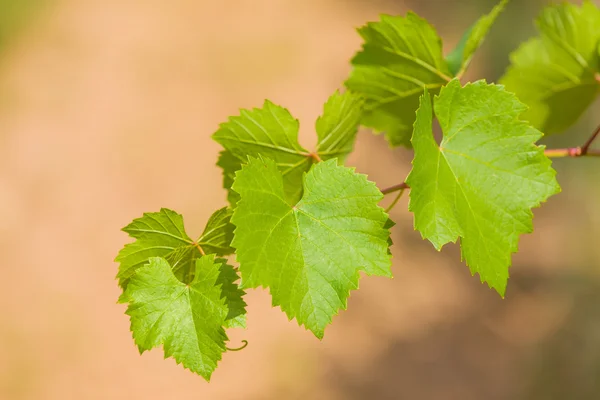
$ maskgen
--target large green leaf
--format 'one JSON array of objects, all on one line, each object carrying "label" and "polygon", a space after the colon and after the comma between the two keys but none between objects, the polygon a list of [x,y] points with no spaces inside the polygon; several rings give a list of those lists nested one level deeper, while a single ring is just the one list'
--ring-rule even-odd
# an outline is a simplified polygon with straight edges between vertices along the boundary
[{"label": "large green leaf", "polygon": [[369,23],[358,31],[364,41],[362,48],[352,60],[353,69],[345,85],[351,90],[366,97],[366,102],[362,124],[373,129],[377,132],[385,132],[385,136],[392,147],[399,146],[409,147],[416,111],[419,105],[419,99],[424,89],[433,94],[438,93],[440,88],[449,82],[455,74],[462,75],[467,68],[476,50],[480,47],[492,25],[509,0],[503,0],[487,15],[479,19],[466,33],[457,47],[448,57],[444,58],[441,39],[429,23],[410,11],[405,17],[382,15],[380,21]]},{"label": "large green leaf", "polygon": [[519,236],[532,231],[532,209],[560,190],[550,161],[544,154],[544,148],[534,144],[543,134],[517,118],[527,109],[516,97],[499,86],[489,85],[481,81],[461,87],[460,82],[453,80],[440,93],[435,102],[435,113],[443,132],[443,138],[438,147],[432,132],[432,103],[428,93],[423,94],[417,115],[412,142],[415,153],[412,170],[406,182],[411,186],[409,208],[414,213],[415,228],[439,250],[447,243],[456,241],[460,237],[462,255],[473,274],[479,272],[481,279],[504,296],[512,253],[517,251]]},{"label": "large green leaf", "polygon": [[165,357],[171,356],[185,367],[209,380],[223,354],[226,350],[225,343],[228,339],[223,327],[229,312],[218,281],[221,265],[214,260],[214,254],[196,260],[194,279],[189,285],[182,283],[173,273],[168,261],[163,258],[152,257],[146,266],[139,268],[131,279],[124,295],[129,303],[126,313],[130,316],[133,337],[141,353],[163,344]]},{"label": "large green leaf", "polygon": [[425,87],[435,93],[451,79],[451,73],[443,56],[441,39],[429,23],[415,14],[409,12],[406,17],[395,17],[383,15],[380,22],[372,22],[358,30],[364,41],[362,49],[352,60],[353,69],[346,85],[350,90],[362,94],[366,99],[365,113],[362,124],[379,132],[385,132],[388,140],[392,146],[410,146],[410,139],[419,97]]},{"label": "large green leaf", "polygon": [[383,196],[375,185],[351,169],[340,166],[333,160],[315,164],[304,178],[304,195],[298,203],[290,203],[284,193],[284,179],[275,162],[269,159],[252,159],[237,173],[233,188],[242,196],[231,220],[236,227],[233,245],[236,249],[242,277],[242,287],[269,287],[275,305],[279,305],[289,318],[294,318],[321,339],[325,328],[340,309],[345,309],[350,290],[358,288],[359,270],[371,275],[391,276],[388,249],[389,230],[385,229],[388,219],[387,214],[377,205]]},{"label": "large green leaf", "polygon": [[502,0],[499,4],[495,6],[491,12],[477,20],[465,33],[454,50],[445,57],[450,70],[455,76],[462,76],[468,67],[474,54],[483,42],[493,24],[510,0]]},{"label": "large green leaf", "polygon": [[226,150],[222,152],[217,163],[223,170],[223,185],[228,191],[228,200],[233,208],[240,197],[230,190],[234,174],[249,157],[263,156],[274,160],[283,174],[286,197],[295,202],[299,200],[302,194],[302,177],[310,168],[316,160],[336,158],[342,163],[353,148],[364,104],[361,96],[348,92],[341,94],[336,92],[326,102],[322,116],[316,121],[316,129],[318,136],[318,144],[316,152],[309,152],[298,143],[299,122],[284,108],[267,101],[261,109],[241,110],[239,116],[230,117],[228,122],[221,124],[220,129],[213,135],[213,139],[222,145]]},{"label": "large green leaf", "polygon": [[535,126],[546,133],[562,132],[576,122],[581,115],[591,104],[600,92],[599,74],[600,69],[598,49],[600,38],[600,10],[590,1],[585,1],[581,7],[567,3],[551,6],[544,10],[537,21],[540,37],[529,40],[511,55],[512,64],[501,81],[509,91],[516,93],[521,100],[531,108],[523,116]]}]

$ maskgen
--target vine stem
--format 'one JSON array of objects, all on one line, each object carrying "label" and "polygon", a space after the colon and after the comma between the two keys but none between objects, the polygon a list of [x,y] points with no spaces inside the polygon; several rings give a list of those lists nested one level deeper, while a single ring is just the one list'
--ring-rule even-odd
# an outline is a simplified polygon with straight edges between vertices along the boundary
[{"label": "vine stem", "polygon": [[382,194],[386,195],[389,194],[399,191],[403,191],[410,188],[406,182],[404,182],[399,184],[398,184],[385,189],[381,190]]},{"label": "vine stem", "polygon": [[[543,152],[548,158],[555,158],[572,157],[574,158],[586,156],[596,157],[600,157],[600,150],[589,149],[594,142],[594,141],[600,137],[600,124],[582,146],[570,148],[548,149]],[[382,194],[386,195],[397,192],[400,192],[396,198],[388,208],[386,211],[390,210],[394,207],[401,197],[405,190],[410,189],[410,186],[405,182],[400,183],[381,190]]]},{"label": "vine stem", "polygon": [[312,158],[316,161],[314,162],[321,162],[322,160],[319,155],[315,152],[308,154],[308,157]]},{"label": "vine stem", "polygon": [[[581,148],[582,152],[582,155],[585,155],[590,154],[590,147],[594,141],[595,140],[597,139],[599,134],[600,134],[600,124],[596,129],[592,135],[585,143]],[[596,154],[600,155],[600,151]]]},{"label": "vine stem", "polygon": [[582,147],[576,147],[574,148],[552,149],[545,150],[545,155],[549,158],[578,157],[586,156],[591,157],[600,157],[600,150],[588,150],[584,153]]},{"label": "vine stem", "polygon": [[407,188],[402,188],[404,189],[399,190],[398,194],[392,203],[386,208],[385,212],[388,213],[393,209],[401,198],[406,189]]},{"label": "vine stem", "polygon": [[544,152],[546,156],[550,158],[573,157],[591,156],[596,157],[600,157],[600,150],[594,150],[590,148],[594,141],[599,137],[600,133],[600,124],[593,133],[582,146],[572,148],[554,149],[549,149]]}]

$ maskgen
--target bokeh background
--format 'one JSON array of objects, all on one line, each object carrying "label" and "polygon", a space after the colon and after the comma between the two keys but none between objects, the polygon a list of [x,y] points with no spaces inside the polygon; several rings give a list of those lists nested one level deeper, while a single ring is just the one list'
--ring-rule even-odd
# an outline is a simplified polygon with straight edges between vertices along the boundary
[{"label": "bokeh background", "polygon": [[[0,0],[0,399],[309,399],[538,400],[600,399],[600,160],[566,159],[554,161],[564,191],[535,212],[535,233],[523,237],[515,259],[505,300],[470,275],[454,245],[438,253],[413,230],[406,196],[394,210],[394,279],[370,278],[361,280],[361,290],[353,293],[347,310],[335,318],[322,343],[271,306],[268,294],[260,289],[248,292],[248,329],[231,331],[232,346],[247,338],[249,346],[241,352],[226,353],[210,384],[163,357],[159,348],[140,356],[132,341],[123,304],[118,306],[115,255],[128,239],[119,229],[143,212],[168,207],[183,213],[188,231],[198,235],[212,211],[226,204],[219,169],[215,167],[219,146],[209,138],[221,122],[241,108],[259,106],[266,97],[289,108],[301,121],[301,143],[314,145],[313,123],[327,97],[342,84],[349,71],[349,60],[361,43],[354,29],[382,13],[400,14],[411,8],[434,23],[449,51],[472,21],[495,4],[490,0],[387,0]],[[531,20],[547,2],[539,0],[513,0],[473,62],[467,79],[497,80],[508,64],[508,53],[535,31]],[[410,168],[411,152],[401,149],[389,150],[383,138],[361,130],[356,151],[349,162],[383,187],[403,181]],[[578,145],[600,121],[598,102],[567,134],[545,139],[552,146]]]}]

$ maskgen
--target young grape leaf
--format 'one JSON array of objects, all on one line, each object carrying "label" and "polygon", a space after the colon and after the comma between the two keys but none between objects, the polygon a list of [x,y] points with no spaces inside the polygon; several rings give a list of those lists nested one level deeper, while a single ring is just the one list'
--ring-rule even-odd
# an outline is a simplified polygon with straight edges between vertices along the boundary
[{"label": "young grape leaf", "polygon": [[499,4],[495,6],[491,12],[478,20],[467,30],[454,50],[445,57],[452,74],[456,76],[462,76],[468,67],[474,54],[481,45],[495,21],[510,0],[502,0]]},{"label": "young grape leaf", "polygon": [[225,259],[218,258],[215,262],[221,263],[220,272],[217,283],[221,285],[222,295],[225,298],[228,311],[224,326],[227,328],[246,328],[246,304],[243,299],[245,292],[235,282],[239,280],[238,274],[235,268],[227,263]]},{"label": "young grape leaf", "polygon": [[221,256],[232,254],[233,250],[230,246],[234,228],[229,221],[232,212],[226,208],[216,211],[209,220],[202,236],[195,243],[185,232],[182,216],[174,211],[164,208],[160,212],[146,213],[140,218],[136,219],[122,230],[137,240],[128,244],[120,251],[115,260],[120,263],[119,271],[117,275],[121,287],[125,289],[129,280],[134,274],[136,269],[146,264],[150,257],[165,257],[173,267],[173,273],[183,282],[191,281],[195,267],[195,260],[205,254],[212,253]]},{"label": "young grape leaf", "polygon": [[232,208],[234,208],[239,200],[239,195],[235,191],[231,190],[231,186],[233,183],[236,171],[240,169],[242,164],[242,160],[234,156],[230,151],[225,150],[220,152],[218,161],[217,162],[217,166],[221,167],[223,171],[223,188],[227,190],[227,200]]},{"label": "young grape leaf", "polygon": [[482,43],[491,26],[508,1],[503,0],[488,15],[481,18],[467,33],[457,48],[447,59],[443,56],[441,39],[429,23],[410,11],[405,17],[382,15],[380,22],[372,22],[359,29],[359,33],[364,40],[362,50],[352,59],[353,69],[349,78],[345,84],[347,88],[366,97],[365,111],[361,123],[377,132],[385,132],[385,136],[392,147],[401,146],[409,147],[416,111],[419,105],[419,98],[426,87],[432,94],[438,93],[439,89],[451,80],[454,72],[461,74],[465,71],[473,55]]},{"label": "young grape leaf", "polygon": [[294,318],[321,339],[325,328],[340,309],[345,309],[350,290],[358,288],[359,270],[371,275],[390,276],[391,257],[388,251],[389,230],[384,228],[388,222],[387,214],[377,205],[383,196],[374,184],[352,170],[338,165],[335,159],[315,164],[304,178],[304,195],[296,205],[287,201],[284,190],[284,179],[274,160],[253,157],[237,172],[233,189],[242,196],[231,220],[236,227],[233,245],[236,249],[244,288],[262,286],[270,289],[274,305],[279,305],[289,318]]},{"label": "young grape leaf", "polygon": [[366,97],[365,113],[363,117],[362,124],[379,132],[384,132],[391,146],[410,146],[410,138],[420,95],[425,87],[435,93],[451,79],[451,73],[442,53],[442,42],[435,30],[428,22],[410,11],[405,17],[382,15],[381,21],[369,23],[358,30],[364,41],[362,49],[352,60],[353,69],[349,78],[345,83],[347,88]]},{"label": "young grape leaf", "polygon": [[411,186],[409,210],[414,213],[416,229],[439,250],[446,244],[460,238],[462,256],[473,273],[480,273],[480,278],[504,296],[512,253],[517,251],[519,236],[532,231],[532,214],[531,209],[560,191],[551,162],[544,154],[544,148],[534,144],[543,134],[517,118],[527,109],[516,97],[499,86],[489,85],[482,81],[462,87],[457,80],[453,80],[435,97],[435,113],[443,132],[443,139],[438,147],[432,132],[432,103],[429,93],[423,94],[417,114],[412,142],[415,153],[412,170],[406,181]]},{"label": "young grape leaf", "polygon": [[[267,100],[264,104],[263,108],[250,110],[241,110],[239,116],[230,117],[228,122],[221,124],[219,130],[213,134],[213,138],[235,157],[244,162],[248,156],[256,156],[261,155],[273,159],[281,169],[286,181],[286,195],[293,199],[298,199],[301,195],[301,183],[303,173],[309,170],[314,160],[310,153],[298,143],[299,122],[285,108],[278,106]],[[230,170],[225,172],[231,174]]]},{"label": "young grape leaf", "polygon": [[299,145],[298,140],[299,123],[286,109],[266,101],[262,109],[242,110],[239,116],[231,117],[228,122],[221,124],[220,129],[213,135],[213,139],[222,145],[226,150],[221,154],[217,165],[223,168],[223,185],[228,191],[228,200],[233,208],[240,197],[230,189],[235,172],[246,162],[248,156],[254,157],[263,156],[275,160],[284,176],[286,196],[293,202],[298,201],[302,194],[302,175],[310,169],[313,163],[320,158],[324,160],[336,158],[342,163],[353,148],[364,103],[360,96],[349,92],[341,94],[337,92],[330,97],[325,105],[323,115],[315,122],[319,141],[317,152],[311,153]]},{"label": "young grape leaf", "polygon": [[228,339],[223,327],[228,313],[228,309],[217,281],[220,273],[220,264],[214,260],[214,254],[196,259],[194,279],[189,285],[184,284],[173,274],[171,266],[165,258],[151,257],[148,264],[138,269],[131,278],[124,295],[129,303],[126,314],[130,316],[133,338],[141,353],[163,344],[165,357],[171,356],[186,368],[201,375],[208,381],[226,349],[225,343]]},{"label": "young grape leaf", "polygon": [[182,260],[185,251],[177,251],[181,249],[186,250],[193,247],[193,242],[185,232],[182,216],[174,211],[163,208],[160,212],[150,213],[145,213],[142,218],[136,219],[122,230],[137,240],[125,245],[114,260],[120,264],[117,276],[120,286],[125,289],[130,279],[138,268],[148,263],[149,257],[166,257],[170,255]]},{"label": "young grape leaf", "polygon": [[[397,224],[392,220],[389,217],[384,226],[384,229],[389,230]],[[393,240],[391,234],[388,238],[388,254],[392,255],[391,251],[391,247],[393,246]]]},{"label": "young grape leaf", "polygon": [[230,222],[230,218],[233,212],[228,208],[221,208],[213,213],[209,219],[201,236],[196,243],[202,250],[206,254],[216,254],[221,256],[233,254],[235,250],[231,247],[231,243],[233,236],[234,227]]},{"label": "young grape leaf", "polygon": [[600,93],[600,69],[598,47],[600,40],[600,9],[590,1],[585,1],[581,7],[567,3],[551,6],[545,9],[537,21],[540,37],[532,39],[525,43],[511,55],[511,66],[501,81],[509,91],[516,93],[520,100],[529,106],[529,110],[523,116],[535,126],[547,134],[561,132],[574,124]]},{"label": "young grape leaf", "polygon": [[335,158],[342,164],[353,149],[361,119],[364,105],[364,101],[362,97],[356,94],[349,92],[342,94],[337,92],[330,97],[324,107],[323,115],[319,117],[316,123],[316,130],[318,137],[317,155],[324,161]]}]

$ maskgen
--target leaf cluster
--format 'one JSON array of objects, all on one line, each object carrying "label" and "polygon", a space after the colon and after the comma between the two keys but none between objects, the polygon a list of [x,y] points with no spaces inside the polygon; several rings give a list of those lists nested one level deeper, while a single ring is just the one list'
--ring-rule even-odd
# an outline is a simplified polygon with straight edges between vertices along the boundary
[{"label": "leaf cluster", "polygon": [[[537,144],[545,132],[562,131],[574,123],[600,92],[600,10],[588,0],[580,7],[566,3],[546,8],[538,20],[540,36],[525,43],[511,56],[512,64],[498,86],[481,81],[463,84],[460,80],[493,24],[509,1],[503,0],[468,29],[454,50],[444,56],[440,37],[428,22],[412,12],[404,16],[384,16],[358,30],[364,44],[352,60],[353,69],[342,92],[336,91],[327,101],[315,124],[318,145],[311,152],[298,142],[299,122],[288,110],[267,100],[261,107],[242,111],[221,124],[212,138],[223,147],[217,163],[222,170],[228,205],[212,214],[201,237],[193,241],[186,233],[181,214],[167,209],[145,214],[122,229],[134,239],[121,250],[115,260],[120,263],[117,277],[123,292],[119,300],[126,304],[134,340],[141,352],[162,345],[167,356],[208,380],[227,348],[227,328],[246,327],[245,290],[261,287],[269,290],[273,304],[320,339],[338,311],[346,309],[350,292],[359,288],[360,275],[392,277],[390,228],[395,224],[380,205],[383,195],[397,190],[381,190],[365,176],[344,165],[354,146],[360,125],[384,133],[391,146],[406,146],[415,152],[410,175],[398,178],[398,190],[410,189],[409,211],[414,214],[414,228],[439,251],[447,243],[459,241],[462,257],[472,273],[504,297],[507,286],[512,253],[517,252],[520,235],[533,231],[532,210],[561,190],[544,146]],[[433,134],[434,117],[441,127],[442,139],[438,144]]]}]

